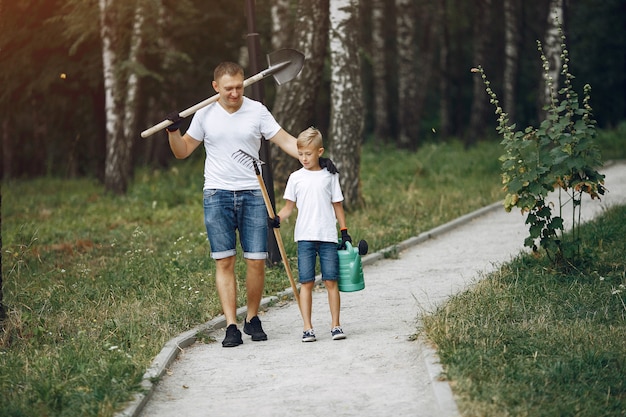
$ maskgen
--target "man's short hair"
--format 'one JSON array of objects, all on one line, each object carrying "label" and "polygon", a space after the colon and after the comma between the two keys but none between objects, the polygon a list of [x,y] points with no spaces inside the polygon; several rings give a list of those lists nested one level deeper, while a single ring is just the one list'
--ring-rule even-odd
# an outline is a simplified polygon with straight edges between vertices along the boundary
[{"label": "man's short hair", "polygon": [[233,76],[238,75],[244,76],[244,72],[243,68],[238,64],[233,62],[226,61],[221,63],[215,68],[214,73],[214,81],[218,81],[222,76],[227,75]]}]

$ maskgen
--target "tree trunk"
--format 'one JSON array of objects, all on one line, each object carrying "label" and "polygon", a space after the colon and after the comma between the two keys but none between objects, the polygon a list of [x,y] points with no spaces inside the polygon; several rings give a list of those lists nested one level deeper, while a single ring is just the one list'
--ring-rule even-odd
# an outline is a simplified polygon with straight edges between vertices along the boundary
[{"label": "tree trunk", "polygon": [[521,7],[520,0],[504,0],[505,28],[505,60],[503,93],[504,110],[508,115],[509,123],[515,123],[516,111],[517,87],[517,76],[519,64],[519,52],[520,32],[519,23]]},{"label": "tree trunk", "polygon": [[5,115],[2,121],[2,173],[1,171],[2,178],[10,178],[13,174],[13,169],[12,165],[13,157],[13,148],[10,142],[11,134],[9,130],[10,123],[7,115]]},{"label": "tree trunk", "polygon": [[273,0],[271,7],[272,31],[272,44],[273,50],[276,50],[284,48],[289,44],[293,34],[293,17],[291,12],[290,14],[291,4],[291,0]]},{"label": "tree trunk", "polygon": [[132,69],[128,72],[121,67],[131,67],[136,64],[138,55],[142,42],[142,33],[144,12],[141,0],[138,0],[135,10],[130,46],[126,64],[122,58],[124,51],[115,26],[120,24],[116,14],[115,6],[113,0],[99,0],[105,94],[106,134],[105,188],[110,191],[119,194],[125,193],[132,176],[132,146],[136,129],[137,96],[139,81],[135,73]]},{"label": "tree trunk", "polygon": [[[0,232],[0,325],[2,325],[6,317],[6,313],[5,308],[3,302],[3,285],[2,252],[3,252],[2,245],[2,235]],[[2,224],[2,212],[1,208],[2,204],[2,192],[0,188],[0,231]],[[0,186],[1,188],[1,183]]]},{"label": "tree trunk", "polygon": [[563,0],[550,0],[546,34],[543,44],[543,51],[547,61],[548,68],[544,68],[542,80],[541,101],[540,120],[544,120],[546,116],[546,111],[542,108],[550,105],[559,89],[559,75],[561,71],[562,64],[561,55],[561,41],[559,33],[559,25],[563,25]]},{"label": "tree trunk", "polygon": [[[473,90],[471,111],[469,131],[465,138],[465,145],[469,146],[477,142],[478,138],[485,134],[485,125],[486,111],[489,98],[485,93],[483,80],[479,77],[473,77]],[[487,29],[490,27],[492,0],[475,0],[476,8],[476,22],[474,26],[474,49],[473,58],[475,66],[484,65],[486,54],[486,49],[489,39],[490,31]]]},{"label": "tree trunk", "polygon": [[359,55],[359,0],[332,0],[330,7],[330,31],[329,38],[331,65],[331,114],[330,137],[332,158],[340,172],[340,181],[344,196],[344,204],[347,209],[358,207],[363,203],[360,184],[360,162],[361,146],[364,123],[364,109],[362,91],[361,69]]},{"label": "tree trunk", "polygon": [[421,35],[419,38],[419,53],[417,57],[417,67],[416,76],[417,88],[415,98],[414,112],[412,116],[414,120],[412,130],[415,136],[412,141],[411,145],[411,149],[417,149],[420,144],[420,132],[424,113],[425,105],[434,66],[435,54],[435,48],[439,31],[437,4],[429,0],[421,0],[417,5],[417,16],[419,16],[419,27],[421,30]]},{"label": "tree trunk", "polygon": [[443,140],[449,137],[452,129],[450,111],[451,107],[450,98],[449,41],[449,34],[447,12],[447,0],[439,0],[437,4],[438,6],[438,20],[441,26],[439,30],[439,89],[440,93],[439,102],[439,116],[440,120],[439,135]]},{"label": "tree trunk", "polygon": [[396,0],[396,29],[398,95],[398,145],[403,148],[414,148],[418,140],[418,121],[415,116],[415,104],[417,100],[417,76],[416,65],[417,59],[416,46],[417,42],[415,25],[416,17],[415,0]]},{"label": "tree trunk", "polygon": [[385,0],[372,0],[372,50],[371,54],[373,78],[373,90],[374,98],[373,102],[374,124],[374,135],[377,141],[386,142],[390,136],[389,105],[387,62],[389,58],[388,49],[386,43],[387,23],[386,25]]},{"label": "tree trunk", "polygon": [[[312,124],[314,118],[316,98],[321,84],[328,40],[328,18],[329,0],[312,1],[301,0],[298,7],[294,35],[289,37],[292,42],[279,47],[290,47],[298,50],[305,55],[305,64],[299,76],[285,85],[277,87],[276,99],[272,111],[277,120],[285,130],[295,136]],[[300,167],[299,162],[276,147],[272,145],[272,159],[275,184],[284,187],[290,173]]]}]

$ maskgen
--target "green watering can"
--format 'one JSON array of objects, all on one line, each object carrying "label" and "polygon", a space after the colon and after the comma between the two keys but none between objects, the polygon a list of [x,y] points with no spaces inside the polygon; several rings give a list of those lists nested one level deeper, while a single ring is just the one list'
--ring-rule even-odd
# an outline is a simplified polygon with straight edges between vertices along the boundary
[{"label": "green watering can", "polygon": [[368,245],[365,240],[361,240],[358,245],[358,249],[353,247],[350,242],[346,242],[346,249],[338,249],[339,265],[339,276],[338,285],[339,291],[346,292],[352,292],[364,289],[364,279],[361,256],[366,254],[368,250]]}]

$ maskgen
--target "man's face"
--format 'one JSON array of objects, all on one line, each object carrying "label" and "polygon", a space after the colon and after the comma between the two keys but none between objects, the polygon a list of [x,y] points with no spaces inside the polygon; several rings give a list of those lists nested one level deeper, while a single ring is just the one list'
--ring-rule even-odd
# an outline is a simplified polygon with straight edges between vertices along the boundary
[{"label": "man's face", "polygon": [[225,74],[216,81],[213,81],[212,85],[216,92],[220,94],[218,102],[221,104],[224,109],[231,113],[237,111],[241,106],[243,102],[244,82],[243,76],[239,74],[230,76],[232,75]]}]

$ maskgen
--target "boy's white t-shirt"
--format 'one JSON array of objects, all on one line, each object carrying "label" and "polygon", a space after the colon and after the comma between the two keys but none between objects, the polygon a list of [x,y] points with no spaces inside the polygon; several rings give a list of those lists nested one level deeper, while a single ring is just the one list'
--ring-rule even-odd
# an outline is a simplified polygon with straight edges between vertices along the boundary
[{"label": "boy's white t-shirt", "polygon": [[203,189],[219,189],[232,191],[256,189],[260,188],[254,169],[250,164],[243,164],[237,161],[232,155],[240,149],[258,158],[261,144],[261,138],[269,139],[276,135],[281,128],[267,108],[261,103],[244,97],[242,106],[234,113],[229,113],[218,103],[213,103],[195,113],[187,133],[196,140],[204,142],[206,154],[204,173],[205,180]]},{"label": "boy's white t-shirt", "polygon": [[294,236],[295,241],[307,240],[338,243],[336,225],[337,221],[332,203],[343,201],[343,196],[339,182],[339,175],[329,173],[327,169],[313,171],[302,168],[290,174],[286,187],[283,198],[295,202],[298,210]]}]

